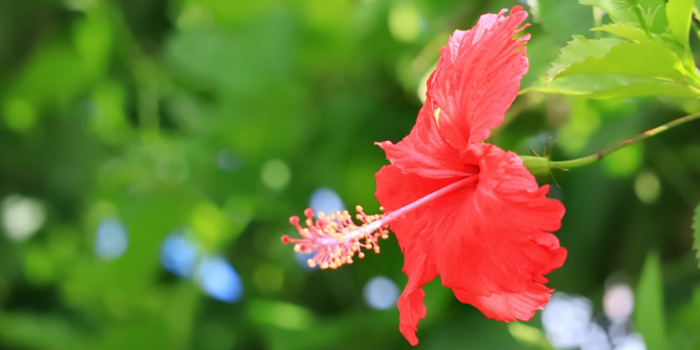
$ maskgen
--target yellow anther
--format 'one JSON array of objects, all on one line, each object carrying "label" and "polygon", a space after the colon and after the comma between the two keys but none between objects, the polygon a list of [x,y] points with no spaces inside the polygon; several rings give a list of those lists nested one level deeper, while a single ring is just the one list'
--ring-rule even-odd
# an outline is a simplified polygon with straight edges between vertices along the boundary
[{"label": "yellow anther", "polygon": [[321,268],[322,269],[327,269],[329,267],[328,263],[324,262],[323,263],[322,262],[320,266]]},{"label": "yellow anther", "polygon": [[359,258],[364,258],[365,256],[366,255],[362,252],[359,252],[358,255]]},{"label": "yellow anther", "polygon": [[301,248],[299,244],[295,244],[293,249],[294,249],[295,252],[299,253],[301,250]]},{"label": "yellow anther", "polygon": [[308,258],[307,263],[310,268],[314,268],[316,265],[315,261],[313,259],[309,259]]}]

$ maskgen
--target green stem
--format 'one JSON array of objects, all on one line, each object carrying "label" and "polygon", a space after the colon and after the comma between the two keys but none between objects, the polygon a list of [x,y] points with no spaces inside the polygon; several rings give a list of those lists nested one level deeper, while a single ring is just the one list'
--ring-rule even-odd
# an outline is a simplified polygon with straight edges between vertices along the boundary
[{"label": "green stem", "polygon": [[693,120],[700,118],[700,111],[692,114],[679,118],[638,135],[599,152],[583,157],[571,160],[563,161],[554,161],[550,163],[553,168],[566,169],[571,169],[591,164],[601,160],[608,155],[626,146],[636,142],[641,141],[661,133],[669,129]]},{"label": "green stem", "polygon": [[641,10],[637,2],[638,1],[633,1],[630,5],[632,8],[638,20],[640,27],[645,33],[649,39],[653,39],[653,37],[646,22]]},{"label": "green stem", "polygon": [[[602,22],[603,12],[598,8],[594,6],[592,6],[594,25],[596,28],[602,26]],[[594,32],[595,39],[600,39],[602,36],[601,30],[600,32],[599,30]]]}]

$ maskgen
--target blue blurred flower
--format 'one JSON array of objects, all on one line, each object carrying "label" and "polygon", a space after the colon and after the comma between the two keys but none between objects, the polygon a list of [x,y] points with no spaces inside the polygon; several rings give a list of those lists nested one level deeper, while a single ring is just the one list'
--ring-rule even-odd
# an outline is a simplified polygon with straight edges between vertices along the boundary
[{"label": "blue blurred flower", "polygon": [[218,300],[226,302],[235,302],[241,299],[243,293],[242,282],[239,276],[231,264],[222,257],[217,255],[211,255],[203,258],[200,262],[196,269],[196,278],[205,293]]},{"label": "blue blurred flower", "polygon": [[160,257],[161,263],[165,269],[181,277],[187,277],[191,276],[200,254],[198,246],[188,237],[185,230],[181,229],[169,234],[164,240],[161,246]]},{"label": "blue blurred flower", "polygon": [[102,219],[99,225],[97,231],[94,250],[97,256],[104,259],[114,259],[123,255],[126,251],[128,247],[128,236],[126,228],[120,220],[112,218]]}]

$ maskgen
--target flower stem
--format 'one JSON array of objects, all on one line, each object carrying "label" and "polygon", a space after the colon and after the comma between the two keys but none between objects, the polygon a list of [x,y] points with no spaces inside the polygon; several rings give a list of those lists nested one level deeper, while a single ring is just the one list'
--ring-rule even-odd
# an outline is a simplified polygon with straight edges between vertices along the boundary
[{"label": "flower stem", "polygon": [[571,160],[563,161],[555,161],[551,162],[551,167],[567,170],[591,164],[601,160],[608,155],[626,146],[636,142],[641,141],[653,136],[661,133],[669,129],[693,120],[700,118],[700,111],[677,119],[647,131],[613,146],[599,152],[583,157]]}]

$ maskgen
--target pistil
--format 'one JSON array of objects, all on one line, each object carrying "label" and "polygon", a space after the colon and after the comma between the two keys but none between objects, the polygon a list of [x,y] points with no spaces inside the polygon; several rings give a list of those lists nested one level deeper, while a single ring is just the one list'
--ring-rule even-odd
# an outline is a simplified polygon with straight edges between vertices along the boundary
[{"label": "pistil", "polygon": [[478,175],[472,175],[459,180],[425,196],[399,209],[388,213],[369,215],[365,214],[361,206],[357,206],[355,218],[360,221],[360,225],[355,223],[348,211],[337,211],[328,215],[319,212],[315,221],[313,209],[306,209],[304,213],[306,217],[305,223],[307,227],[302,227],[297,216],[290,217],[290,222],[297,230],[302,238],[291,238],[285,235],[281,238],[283,243],[294,243],[295,252],[316,253],[313,257],[307,260],[308,265],[313,268],[317,265],[323,269],[330,268],[334,269],[353,262],[353,258],[356,253],[360,259],[364,257],[363,249],[373,249],[376,254],[380,252],[378,242],[379,238],[388,239],[388,225],[392,222],[403,217],[415,209],[427,203],[448,193],[476,184],[478,180]]}]

